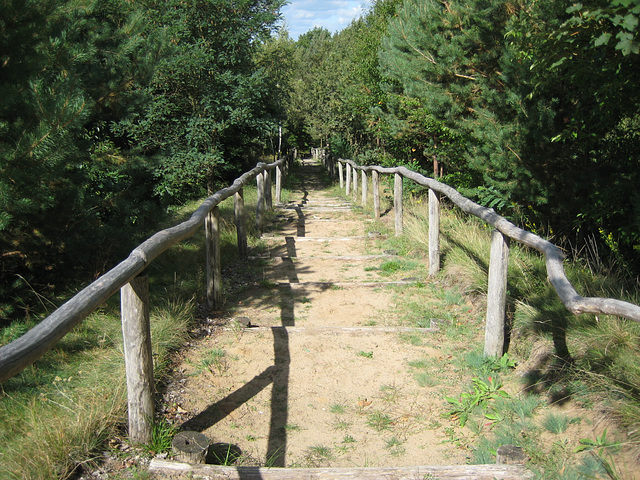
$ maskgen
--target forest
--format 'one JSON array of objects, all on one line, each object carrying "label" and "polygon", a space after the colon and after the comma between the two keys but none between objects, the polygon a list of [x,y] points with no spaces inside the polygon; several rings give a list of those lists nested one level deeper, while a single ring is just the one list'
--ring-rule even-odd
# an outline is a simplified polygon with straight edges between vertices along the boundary
[{"label": "forest", "polygon": [[317,27],[293,41],[281,24],[282,0],[0,0],[0,327],[30,320],[43,302],[107,271],[155,227],[159,216],[189,200],[200,198],[254,165],[278,155],[282,128],[282,149],[328,146],[335,155],[363,164],[402,165],[443,181],[529,230],[548,238],[572,253],[637,282],[640,266],[640,93],[639,0],[586,0],[582,2],[539,0],[373,0],[367,13],[336,34]]}]

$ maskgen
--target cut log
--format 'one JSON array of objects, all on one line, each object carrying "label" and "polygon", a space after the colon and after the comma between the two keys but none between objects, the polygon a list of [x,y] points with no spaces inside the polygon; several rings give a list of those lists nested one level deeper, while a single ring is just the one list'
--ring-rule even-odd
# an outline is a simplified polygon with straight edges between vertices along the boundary
[{"label": "cut log", "polygon": [[209,445],[209,441],[207,437],[201,433],[193,431],[185,431],[179,433],[173,438],[172,445],[172,451],[175,457],[179,462],[183,462],[189,464],[204,464]]},{"label": "cut log", "polygon": [[440,480],[520,480],[533,478],[533,474],[521,466],[511,465],[482,465],[393,467],[385,468],[370,467],[366,468],[272,468],[250,467],[232,467],[208,465],[192,465],[185,463],[170,462],[165,460],[153,459],[148,467],[151,472],[157,473],[189,475],[189,478],[236,480],[333,480],[338,479],[361,480],[411,480],[427,478],[436,478]]}]

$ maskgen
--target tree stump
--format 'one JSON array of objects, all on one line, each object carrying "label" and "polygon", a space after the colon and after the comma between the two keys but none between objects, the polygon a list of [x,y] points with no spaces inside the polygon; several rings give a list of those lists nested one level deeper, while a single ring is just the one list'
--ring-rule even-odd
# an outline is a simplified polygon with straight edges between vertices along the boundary
[{"label": "tree stump", "polygon": [[497,451],[497,457],[496,464],[515,465],[524,465],[527,461],[527,457],[523,451],[522,447],[518,447],[510,444],[506,444],[499,447]]},{"label": "tree stump", "polygon": [[172,441],[172,450],[176,460],[191,464],[201,464],[205,463],[209,442],[208,438],[204,435],[198,432],[192,431],[185,431],[177,434]]}]

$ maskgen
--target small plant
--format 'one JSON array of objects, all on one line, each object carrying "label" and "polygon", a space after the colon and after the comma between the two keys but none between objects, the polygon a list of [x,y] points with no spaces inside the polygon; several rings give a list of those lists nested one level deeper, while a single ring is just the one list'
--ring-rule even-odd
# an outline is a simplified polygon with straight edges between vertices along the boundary
[{"label": "small plant", "polygon": [[367,421],[367,424],[371,427],[378,431],[390,430],[394,422],[388,414],[378,411],[369,414]]},{"label": "small plant", "polygon": [[606,438],[607,432],[606,428],[601,435],[594,440],[587,438],[579,440],[580,446],[575,449],[575,453],[582,452],[589,452],[605,471],[611,480],[622,480],[622,478],[618,472],[612,457],[611,452],[619,449],[621,445],[619,442],[611,441]]},{"label": "small plant", "polygon": [[343,437],[342,443],[347,444],[355,443],[358,441],[352,436],[347,434],[344,438]]},{"label": "small plant", "polygon": [[336,404],[332,404],[329,409],[331,413],[338,414],[344,414],[346,410],[346,408],[343,404],[337,403]]},{"label": "small plant", "polygon": [[313,464],[318,464],[318,462],[329,460],[333,457],[333,453],[330,447],[322,445],[315,445],[308,448],[307,453],[307,459]]},{"label": "small plant", "polygon": [[399,456],[405,453],[405,450],[403,446],[403,442],[395,436],[385,440],[385,447],[390,451],[391,455],[395,456]]},{"label": "small plant", "polygon": [[374,355],[374,352],[372,351],[368,352],[364,351],[360,351],[356,354],[359,356],[366,358],[372,359]]},{"label": "small plant", "polygon": [[147,444],[141,445],[144,451],[153,456],[170,451],[172,447],[172,441],[177,431],[176,427],[168,422],[163,416],[155,420],[152,426],[152,434],[151,441]]},{"label": "small plant", "polygon": [[[461,394],[460,399],[456,399],[451,397],[444,397],[451,406],[450,414],[452,418],[459,421],[460,426],[464,426],[474,409],[479,408],[486,409],[488,402],[500,398],[510,398],[509,394],[505,391],[501,390],[502,384],[499,379],[490,376],[486,382],[476,377],[472,379],[473,385],[473,392]],[[495,411],[491,413],[485,412],[485,416],[490,419],[497,421],[501,419],[501,415]]]},{"label": "small plant", "polygon": [[337,420],[333,425],[333,429],[336,430],[346,430],[350,428],[352,424],[347,421],[341,420]]},{"label": "small plant", "polygon": [[213,373],[215,369],[220,376],[227,370],[228,366],[226,359],[226,353],[224,349],[219,348],[215,348],[206,353],[206,357],[201,360],[200,367],[203,369],[207,369]]},{"label": "small plant", "polygon": [[398,388],[394,385],[382,385],[380,388],[382,400],[389,403],[393,403],[397,401],[399,397],[400,393]]},{"label": "small plant", "polygon": [[568,416],[562,414],[558,414],[551,412],[544,418],[542,422],[542,426],[548,431],[552,433],[557,434],[563,433],[567,429],[571,422]]},{"label": "small plant", "polygon": [[237,463],[242,455],[240,450],[238,447],[231,444],[218,444],[210,447],[212,460],[215,465],[227,466],[231,466]]},{"label": "small plant", "polygon": [[502,357],[492,362],[492,365],[490,366],[491,370],[495,372],[499,372],[503,373],[516,368],[516,363],[510,359],[507,353],[504,353]]}]

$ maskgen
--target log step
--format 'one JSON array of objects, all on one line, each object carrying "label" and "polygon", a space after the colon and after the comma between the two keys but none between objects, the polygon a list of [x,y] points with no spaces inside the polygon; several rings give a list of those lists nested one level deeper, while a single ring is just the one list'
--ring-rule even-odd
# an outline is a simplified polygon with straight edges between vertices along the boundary
[{"label": "log step", "polygon": [[356,480],[413,480],[427,478],[442,480],[520,480],[531,479],[535,476],[523,466],[515,465],[473,465],[451,466],[425,466],[378,468],[371,467],[355,468],[283,468],[235,467],[208,465],[193,465],[165,460],[153,459],[149,466],[149,470],[154,473],[161,473],[169,475],[183,475],[187,478],[195,478],[215,480],[333,480],[341,479]]},{"label": "log step", "polygon": [[[374,327],[356,326],[350,327],[334,326],[312,327],[278,326],[267,327],[255,326],[248,326],[245,331],[250,332],[263,333],[269,331],[280,330],[284,330],[289,333],[298,333],[312,335],[357,335],[366,335],[386,333],[427,333],[440,331],[438,327],[418,328],[420,327],[407,327],[387,326]],[[234,330],[234,327],[227,327],[226,330]]]}]

